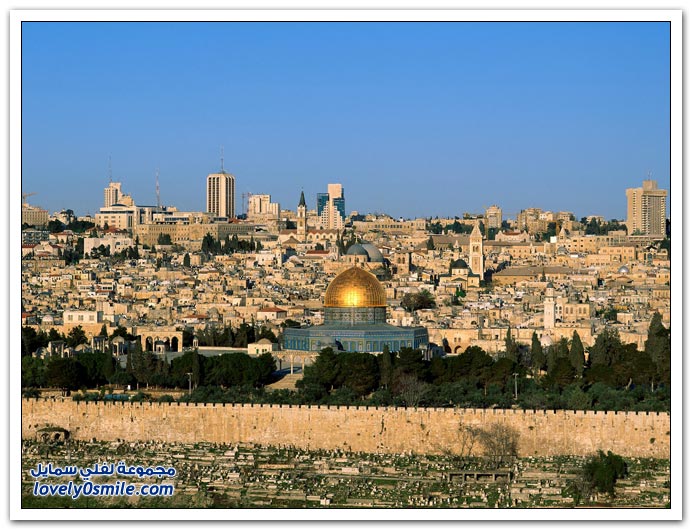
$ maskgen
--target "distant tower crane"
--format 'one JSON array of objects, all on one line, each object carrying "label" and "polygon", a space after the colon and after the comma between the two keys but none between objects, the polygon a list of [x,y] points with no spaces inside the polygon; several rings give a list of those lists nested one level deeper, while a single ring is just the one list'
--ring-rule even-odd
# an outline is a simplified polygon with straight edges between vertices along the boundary
[{"label": "distant tower crane", "polygon": [[31,192],[29,193],[22,193],[22,204],[26,204],[26,198],[37,194],[37,192]]}]

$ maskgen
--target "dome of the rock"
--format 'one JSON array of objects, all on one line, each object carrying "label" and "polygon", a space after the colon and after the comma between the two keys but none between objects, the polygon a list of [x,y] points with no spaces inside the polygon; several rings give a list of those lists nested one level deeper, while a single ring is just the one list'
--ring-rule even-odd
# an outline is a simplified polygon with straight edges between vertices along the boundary
[{"label": "dome of the rock", "polygon": [[346,308],[351,307],[386,307],[386,294],[380,283],[374,275],[359,267],[353,267],[341,273],[329,284],[325,294],[324,307]]}]

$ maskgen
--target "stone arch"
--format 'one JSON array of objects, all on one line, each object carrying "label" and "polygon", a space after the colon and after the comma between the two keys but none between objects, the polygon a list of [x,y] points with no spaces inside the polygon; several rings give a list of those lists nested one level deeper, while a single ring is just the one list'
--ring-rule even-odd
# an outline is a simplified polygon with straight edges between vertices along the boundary
[{"label": "stone arch", "polygon": [[301,369],[301,373],[304,372],[305,364],[305,355],[290,355],[289,360],[290,374],[294,374],[299,362]]},{"label": "stone arch", "polygon": [[180,342],[178,338],[179,337],[174,336],[171,340],[171,351],[178,351]]},{"label": "stone arch", "polygon": [[154,345],[155,339],[150,336],[146,336],[148,337],[145,337],[144,351],[153,351],[154,349]]},{"label": "stone arch", "polygon": [[459,353],[463,351],[463,349],[461,345],[459,345],[455,347],[454,352],[455,354]]}]

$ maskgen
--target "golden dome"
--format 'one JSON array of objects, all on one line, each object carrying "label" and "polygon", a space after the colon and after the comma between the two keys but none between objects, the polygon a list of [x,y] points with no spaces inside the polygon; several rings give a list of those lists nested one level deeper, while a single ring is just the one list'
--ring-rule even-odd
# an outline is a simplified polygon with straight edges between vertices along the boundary
[{"label": "golden dome", "polygon": [[386,295],[384,290],[380,283],[374,275],[358,267],[352,267],[338,275],[329,285],[325,294],[325,298],[324,307],[386,307]]}]

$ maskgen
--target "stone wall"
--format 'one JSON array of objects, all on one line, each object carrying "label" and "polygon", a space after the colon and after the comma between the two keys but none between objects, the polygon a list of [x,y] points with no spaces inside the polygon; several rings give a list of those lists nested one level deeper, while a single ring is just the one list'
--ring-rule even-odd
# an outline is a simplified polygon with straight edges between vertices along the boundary
[{"label": "stone wall", "polygon": [[[50,425],[69,430],[72,438],[83,440],[153,440],[188,443],[201,441],[232,444],[240,442],[312,449],[340,449],[351,451],[394,453],[408,452],[440,454],[448,451],[457,452],[464,442],[464,426],[484,429],[496,423],[515,428],[519,436],[519,455],[588,455],[600,449],[631,457],[652,457],[668,459],[670,455],[670,417],[667,413],[568,411],[537,411],[481,409],[306,406],[232,404],[127,403],[77,402],[62,398],[44,399],[22,399],[22,438],[34,438],[39,429]],[[476,455],[481,451],[480,443],[473,446]]]}]

